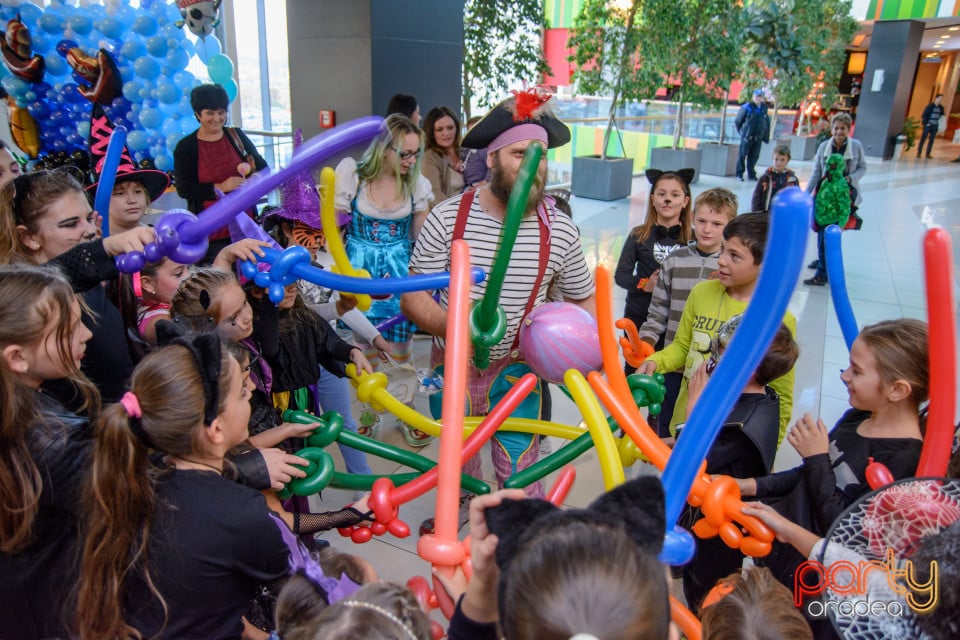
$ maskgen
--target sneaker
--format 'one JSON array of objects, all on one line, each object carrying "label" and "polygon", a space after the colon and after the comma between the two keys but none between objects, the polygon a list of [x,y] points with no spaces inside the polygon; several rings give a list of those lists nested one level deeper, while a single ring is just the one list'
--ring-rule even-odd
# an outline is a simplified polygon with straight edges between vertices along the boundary
[{"label": "sneaker", "polygon": [[[458,509],[458,531],[469,522],[469,505],[474,496],[471,494],[467,494],[460,497]],[[420,523],[419,530],[419,536],[432,535],[435,531],[435,519],[431,517]]]},{"label": "sneaker", "polygon": [[434,437],[420,430],[414,428],[404,423],[400,423],[399,425],[404,438],[408,445],[415,448],[420,448],[429,444],[434,438]]},{"label": "sneaker", "polygon": [[360,416],[357,428],[357,433],[362,436],[376,440],[380,425],[380,416],[370,410],[365,410]]},{"label": "sneaker", "polygon": [[932,155],[930,154],[928,154],[924,157],[927,159],[934,159]]},{"label": "sneaker", "polygon": [[825,286],[828,282],[827,278],[819,276],[814,276],[813,278],[807,279],[803,281],[804,284],[810,286]]},{"label": "sneaker", "polygon": [[758,181],[758,177],[755,175],[751,176],[750,176],[747,178],[751,181]]},{"label": "sneaker", "polygon": [[736,176],[737,181],[744,182],[744,180],[743,176],[737,175],[739,176]]},{"label": "sneaker", "polygon": [[819,259],[815,259],[807,265],[808,270],[809,269],[817,269],[819,265]]}]

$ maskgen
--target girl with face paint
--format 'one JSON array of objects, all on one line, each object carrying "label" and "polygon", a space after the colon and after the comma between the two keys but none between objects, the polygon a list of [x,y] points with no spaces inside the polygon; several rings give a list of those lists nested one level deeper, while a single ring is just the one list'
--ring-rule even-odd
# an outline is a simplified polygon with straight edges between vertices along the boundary
[{"label": "girl with face paint", "polygon": [[[614,276],[617,285],[627,290],[626,303],[623,316],[633,322],[639,330],[646,319],[652,295],[659,273],[659,265],[674,248],[684,245],[694,237],[691,228],[691,196],[689,182],[693,175],[692,170],[685,169],[677,172],[652,170],[646,172],[651,185],[646,219],[643,224],[633,228],[625,242]],[[625,370],[628,375],[636,370],[627,363]],[[661,349],[664,345],[658,344],[655,349]]]}]

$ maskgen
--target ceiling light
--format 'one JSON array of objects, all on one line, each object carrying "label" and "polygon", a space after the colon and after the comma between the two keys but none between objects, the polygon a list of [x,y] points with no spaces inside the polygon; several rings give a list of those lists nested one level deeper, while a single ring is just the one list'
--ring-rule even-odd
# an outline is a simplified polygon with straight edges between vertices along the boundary
[{"label": "ceiling light", "polygon": [[960,31],[960,26],[953,26],[955,27],[951,27],[947,30],[952,32],[955,31]]}]

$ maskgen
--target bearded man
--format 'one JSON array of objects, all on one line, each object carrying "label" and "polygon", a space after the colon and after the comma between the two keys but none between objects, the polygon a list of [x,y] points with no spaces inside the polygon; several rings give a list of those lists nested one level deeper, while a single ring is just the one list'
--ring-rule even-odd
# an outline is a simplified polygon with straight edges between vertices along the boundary
[{"label": "bearded man", "polygon": [[[546,160],[544,153],[503,282],[500,304],[506,313],[507,326],[504,338],[490,349],[488,368],[480,369],[468,362],[467,415],[484,416],[520,376],[530,371],[519,348],[519,331],[523,318],[535,308],[548,301],[563,300],[582,307],[595,314],[594,282],[584,258],[579,231],[568,216],[555,210],[553,198],[544,195]],[[410,274],[428,274],[449,270],[452,242],[462,238],[469,244],[471,264],[490,272],[495,258],[510,193],[517,178],[526,147],[536,142],[550,149],[569,143],[570,130],[549,111],[549,95],[534,89],[521,92],[495,106],[463,139],[464,148],[488,148],[487,164],[492,174],[488,185],[437,205],[426,218],[411,256]],[[435,337],[430,362],[442,369],[449,290],[442,288],[438,305],[428,292],[403,293],[400,309],[412,322]],[[540,438],[527,434],[499,432],[491,441],[494,467],[498,483],[537,461]],[[540,384],[513,415],[540,419]],[[480,478],[480,456],[476,456],[463,466],[465,472]],[[471,286],[470,300],[481,299],[487,282]],[[544,492],[539,482],[526,488],[529,496],[542,497]]]}]

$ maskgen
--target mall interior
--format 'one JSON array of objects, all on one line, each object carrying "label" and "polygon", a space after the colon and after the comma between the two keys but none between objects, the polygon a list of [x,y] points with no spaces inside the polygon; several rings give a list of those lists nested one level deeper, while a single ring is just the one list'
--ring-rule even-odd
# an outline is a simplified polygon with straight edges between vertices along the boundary
[{"label": "mall interior", "polygon": [[[950,162],[960,156],[960,8],[952,1],[916,3],[905,0],[857,0],[851,12],[861,25],[849,45],[837,109],[857,111],[854,136],[864,144],[868,168],[862,183],[864,228],[842,235],[846,284],[858,325],[899,317],[926,318],[929,292],[925,289],[923,238],[928,229],[939,226],[949,231],[955,246],[960,238],[960,165]],[[460,67],[463,54],[461,2],[445,0],[424,0],[415,16],[408,4],[381,0],[362,2],[287,0],[292,125],[319,134],[318,109],[334,110],[339,122],[381,111],[392,94],[403,91],[418,96],[422,110],[438,104],[460,105]],[[848,407],[847,393],[838,373],[848,365],[847,352],[828,289],[802,285],[811,272],[797,273],[789,310],[796,316],[801,354],[794,394],[794,420],[808,412],[832,426]],[[625,132],[634,139],[623,143],[637,152],[631,196],[611,202],[572,197],[571,204],[590,265],[614,268],[628,232],[645,218],[649,185],[642,175],[659,134],[653,129]],[[548,83],[555,85],[560,99],[573,99],[563,47],[579,3],[575,0],[546,0],[551,29],[544,34],[544,46],[553,71]],[[939,92],[948,113],[945,126],[933,145],[932,160],[896,153],[896,139],[907,116],[918,116]],[[428,571],[416,552],[416,537],[399,540],[388,536],[364,545],[362,553],[383,568],[385,577],[399,580]],[[571,122],[575,138],[570,150],[558,149],[550,158],[554,186],[567,187],[572,155],[599,153],[601,141],[595,126]],[[577,481],[566,503],[581,507],[591,500],[602,480],[595,452],[577,458]],[[748,211],[753,184],[737,182],[732,175],[701,175],[692,192],[720,186],[737,194],[741,212]],[[575,425],[582,419],[577,409],[563,394],[554,393],[554,420]],[[433,492],[405,507],[407,520],[414,524],[433,512]],[[389,415],[382,417],[381,438],[403,447],[403,442]],[[787,445],[778,452],[776,470],[798,465],[799,456]],[[790,164],[805,187],[814,163],[795,156]],[[430,341],[417,339],[417,368],[427,366]],[[333,506],[349,496],[336,490],[323,493],[323,504]],[[777,138],[788,136],[795,122],[792,115],[777,124]],[[804,264],[816,256],[815,235],[808,235]],[[772,162],[771,149],[765,145],[758,164],[762,170]],[[615,287],[614,310],[622,309],[624,291]],[[395,471],[398,466],[378,461],[376,471]],[[485,455],[485,479],[494,482],[493,470]],[[652,467],[637,463],[631,473],[650,473]],[[699,141],[693,136],[684,139],[687,147],[695,149]],[[437,442],[423,450],[427,456],[438,453]],[[585,115],[604,115],[600,104]],[[416,406],[425,408],[426,398],[416,397]],[[340,538],[333,532],[326,537],[335,545]]]}]

